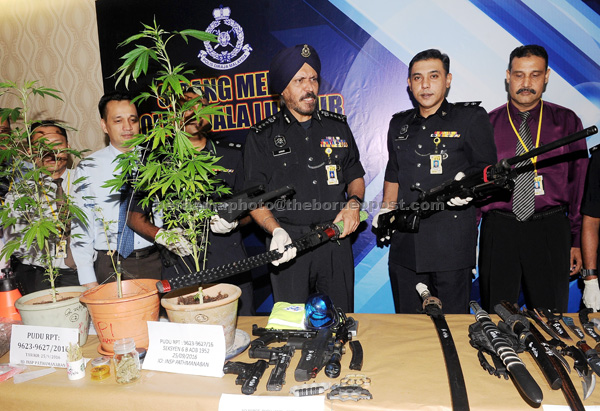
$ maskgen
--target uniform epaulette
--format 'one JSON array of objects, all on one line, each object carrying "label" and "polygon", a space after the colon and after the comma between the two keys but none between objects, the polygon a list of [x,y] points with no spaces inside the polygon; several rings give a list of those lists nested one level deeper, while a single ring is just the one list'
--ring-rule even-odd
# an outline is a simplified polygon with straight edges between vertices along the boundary
[{"label": "uniform epaulette", "polygon": [[590,155],[594,154],[594,153],[600,149],[600,144],[597,145],[589,149]]},{"label": "uniform epaulette", "polygon": [[478,107],[483,102],[479,101],[472,101],[470,102],[458,102],[452,103],[456,106],[461,106],[470,107],[468,106],[474,107]]},{"label": "uniform epaulette", "polygon": [[409,109],[395,113],[392,117],[394,117],[404,115],[408,113],[413,110],[414,110],[414,108],[410,108],[412,109]]},{"label": "uniform epaulette", "polygon": [[259,133],[268,128],[275,122],[277,115],[272,115],[274,116],[269,117],[258,123],[252,126],[251,129],[257,133]]},{"label": "uniform epaulette", "polygon": [[318,113],[324,117],[334,119],[344,123],[347,123],[347,119],[346,115],[341,114],[325,110],[319,110]]},{"label": "uniform epaulette", "polygon": [[220,147],[224,147],[237,150],[241,150],[242,149],[242,145],[241,143],[229,142],[221,140],[213,140],[216,146]]}]

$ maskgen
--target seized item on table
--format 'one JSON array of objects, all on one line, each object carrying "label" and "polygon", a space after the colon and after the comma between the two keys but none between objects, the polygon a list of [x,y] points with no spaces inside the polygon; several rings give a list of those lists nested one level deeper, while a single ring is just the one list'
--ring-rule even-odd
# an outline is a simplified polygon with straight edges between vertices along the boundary
[{"label": "seized item on table", "polygon": [[471,301],[470,306],[475,315],[477,322],[481,324],[483,329],[484,334],[495,353],[501,360],[512,377],[515,384],[524,395],[533,403],[540,404],[543,399],[543,394],[540,387],[531,375],[507,339],[490,318],[487,312],[482,309],[476,301]]},{"label": "seized item on table", "polygon": [[322,383],[317,383],[297,385],[290,388],[290,394],[291,394],[297,397],[309,396],[318,395],[322,394],[330,388],[332,384],[328,382]]},{"label": "seized item on table", "polygon": [[254,363],[235,362],[227,361],[224,366],[223,371],[226,374],[235,374],[239,376],[235,380],[236,385],[242,385],[241,391],[243,394],[250,395],[255,392],[262,376],[269,365],[265,360],[259,360]]},{"label": "seized item on table", "polygon": [[513,314],[501,304],[497,304],[493,310],[501,317],[504,322],[510,326],[512,330],[517,336],[520,342],[531,355],[534,359],[545,377],[548,383],[553,390],[559,389],[562,385],[562,380],[550,359],[546,349],[542,344],[530,331],[530,322],[526,317],[520,314]]},{"label": "seized item on table", "polygon": [[446,369],[450,387],[453,409],[460,410],[468,410],[469,406],[467,393],[463,374],[455,344],[442,310],[442,303],[438,298],[431,296],[426,284],[420,283],[415,288],[423,300],[423,308],[428,316],[430,316],[434,324],[439,337],[446,365]]}]

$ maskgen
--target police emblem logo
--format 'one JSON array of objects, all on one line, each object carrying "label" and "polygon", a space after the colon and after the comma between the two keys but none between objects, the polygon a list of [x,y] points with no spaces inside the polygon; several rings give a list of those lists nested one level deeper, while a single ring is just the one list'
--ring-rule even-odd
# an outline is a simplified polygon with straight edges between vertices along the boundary
[{"label": "police emblem logo", "polygon": [[400,134],[406,134],[408,130],[408,125],[406,124],[402,126],[400,130]]},{"label": "police emblem logo", "polygon": [[213,17],[216,19],[209,25],[205,31],[216,35],[218,41],[216,44],[209,41],[204,42],[205,50],[200,50],[198,57],[204,64],[215,69],[222,70],[227,70],[236,67],[248,58],[253,48],[248,44],[244,45],[244,32],[241,26],[231,18],[231,8],[222,6],[213,10]]},{"label": "police emblem logo", "polygon": [[281,148],[283,147],[288,143],[283,135],[276,135],[274,138],[274,143],[276,147]]},{"label": "police emblem logo", "polygon": [[301,54],[302,57],[306,58],[310,57],[311,53],[309,48],[307,44],[305,44],[302,49]]}]

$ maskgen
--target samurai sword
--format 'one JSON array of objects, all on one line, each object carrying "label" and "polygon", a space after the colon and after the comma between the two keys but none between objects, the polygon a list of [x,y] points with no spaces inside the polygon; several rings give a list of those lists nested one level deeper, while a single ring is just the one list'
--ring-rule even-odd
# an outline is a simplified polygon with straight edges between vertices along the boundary
[{"label": "samurai sword", "polygon": [[438,298],[431,296],[426,284],[420,283],[416,287],[417,291],[423,300],[423,307],[428,316],[430,316],[436,328],[440,341],[445,361],[448,378],[450,386],[452,404],[454,410],[470,410],[469,406],[465,382],[457,351],[453,339],[442,310],[442,303]]},{"label": "samurai sword", "polygon": [[[189,274],[184,275],[168,280],[161,280],[156,283],[156,287],[160,293],[164,293],[184,287],[201,283],[206,283],[216,281],[264,265],[281,258],[282,254],[276,250],[272,250],[264,253],[231,263]],[[333,224],[333,223],[324,228],[318,228],[308,233],[296,240],[286,246],[286,250],[295,247],[299,253],[317,246],[330,240],[336,240],[343,231],[343,221]],[[360,212],[360,222],[365,221],[368,217],[368,213],[364,210]]]},{"label": "samurai sword", "polygon": [[530,401],[535,404],[540,404],[543,399],[543,394],[540,387],[530,374],[525,365],[514,350],[503,336],[494,322],[490,318],[488,313],[482,309],[476,301],[471,301],[470,306],[473,311],[477,321],[481,324],[487,338],[493,347],[496,354],[502,361],[506,367],[519,391]]}]

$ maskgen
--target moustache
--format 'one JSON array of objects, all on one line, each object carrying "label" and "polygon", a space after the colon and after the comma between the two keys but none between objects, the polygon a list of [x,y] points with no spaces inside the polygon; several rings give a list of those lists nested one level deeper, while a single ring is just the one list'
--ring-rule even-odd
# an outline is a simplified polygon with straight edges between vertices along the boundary
[{"label": "moustache", "polygon": [[516,93],[517,94],[519,94],[523,92],[530,92],[532,94],[536,94],[536,91],[534,89],[522,88],[523,89],[519,89]]},{"label": "moustache", "polygon": [[316,100],[317,97],[314,92],[309,92],[302,96],[300,100],[302,100],[308,98],[312,98]]}]

